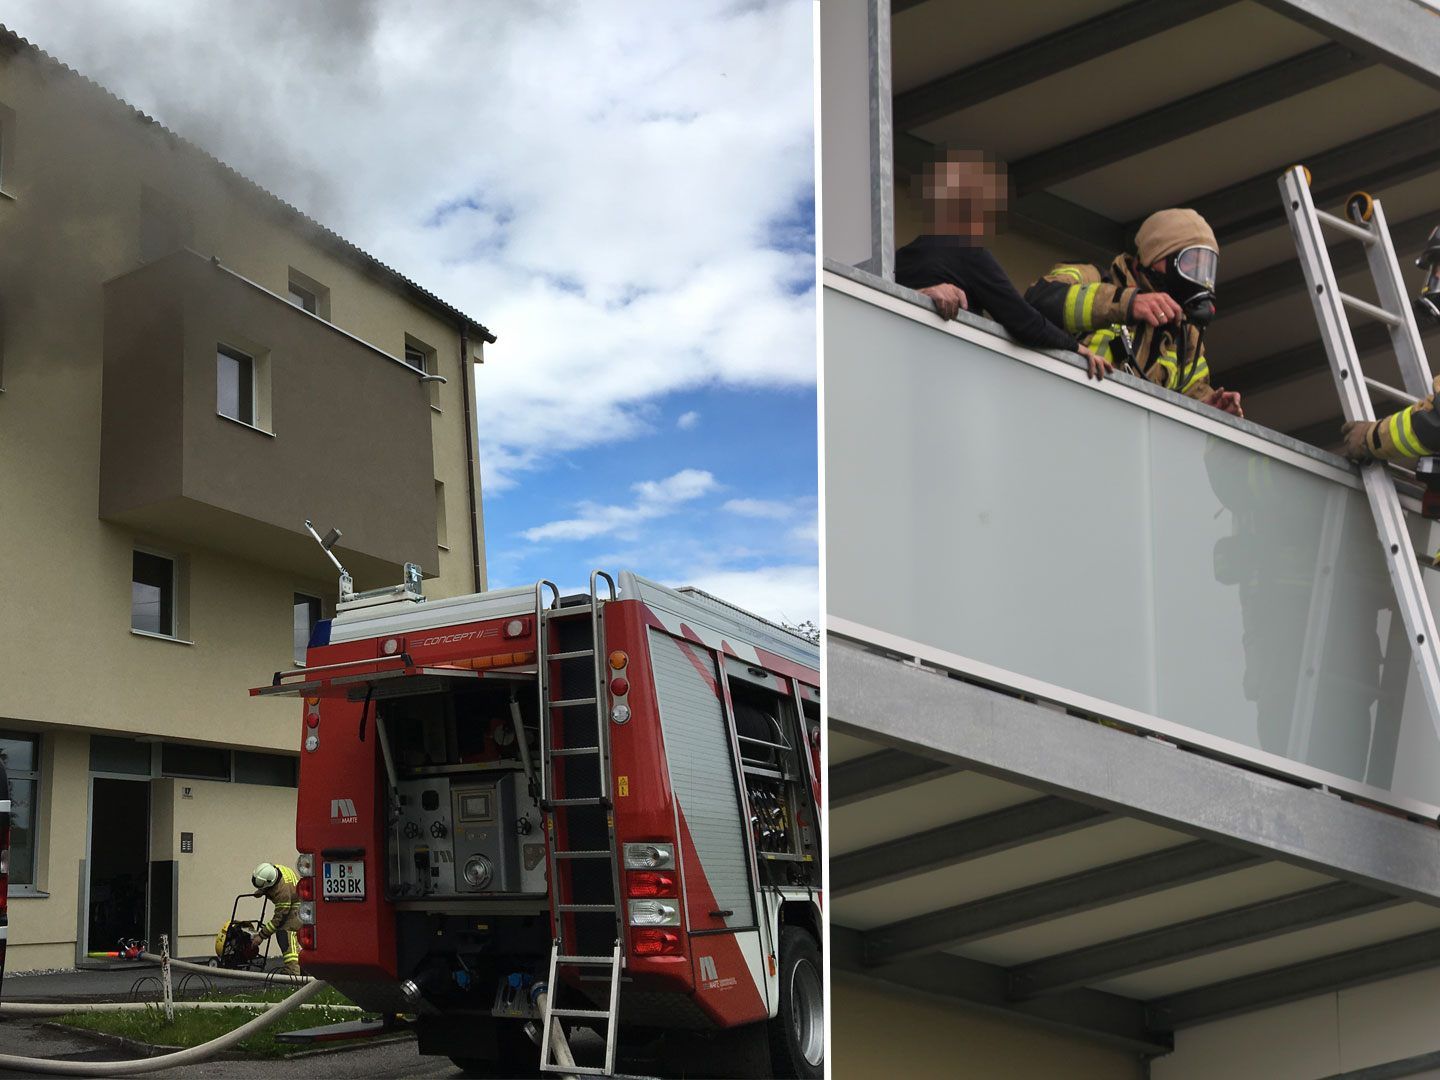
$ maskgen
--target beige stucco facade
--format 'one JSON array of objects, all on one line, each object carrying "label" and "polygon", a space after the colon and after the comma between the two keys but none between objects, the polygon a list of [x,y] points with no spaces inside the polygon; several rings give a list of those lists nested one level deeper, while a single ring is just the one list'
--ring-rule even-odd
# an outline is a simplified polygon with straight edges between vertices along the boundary
[{"label": "beige stucco facade", "polygon": [[[487,332],[94,86],[0,32],[0,642],[0,730],[40,736],[35,882],[12,893],[8,970],[74,964],[84,917],[92,733],[292,756],[299,750],[300,717],[294,703],[251,699],[245,691],[291,663],[294,593],[335,601],[337,578],[301,528],[306,513],[346,534],[337,550],[361,589],[397,583],[406,558],[424,567],[430,597],[483,588],[484,556],[473,417],[468,438],[465,399]],[[159,753],[150,791],[149,860],[174,862],[180,952],[206,948],[256,861],[294,858],[294,787],[159,777]],[[215,411],[215,337],[223,334],[267,357],[264,421],[248,431]],[[177,567],[175,631],[168,640],[131,631],[131,569],[136,548],[170,557]],[[186,277],[179,285],[146,270],[181,248]],[[319,295],[315,317],[283,302],[294,281]],[[401,365],[408,343],[446,383],[426,382]],[[149,445],[172,448],[173,473],[150,473]],[[165,482],[165,499],[131,497]],[[180,833],[194,835],[194,853],[179,853]]]}]

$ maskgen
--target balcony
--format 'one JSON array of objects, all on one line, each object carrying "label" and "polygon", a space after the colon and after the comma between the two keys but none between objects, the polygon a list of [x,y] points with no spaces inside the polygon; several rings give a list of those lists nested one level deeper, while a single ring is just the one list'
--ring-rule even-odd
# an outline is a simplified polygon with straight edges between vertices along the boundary
[{"label": "balcony", "polygon": [[[1119,374],[1095,385],[1073,355],[1024,350],[983,318],[942,323],[918,294],[830,261],[824,291],[831,944],[835,971],[1023,1020],[1148,1058],[1156,1080],[1219,1076],[1231,1042],[1243,1061],[1253,1048],[1224,1025],[1226,1018],[1292,1003],[1305,1020],[1271,1020],[1275,1053],[1298,1054],[1337,1013],[1368,1009],[1365,984],[1440,965],[1440,739],[1425,706],[1356,470],[1338,457]],[[1430,522],[1411,516],[1416,548],[1433,551],[1440,540]]]},{"label": "balcony", "polygon": [[[345,532],[337,551],[361,587],[397,581],[404,561],[418,562],[427,574],[437,570],[431,419],[425,387],[411,367],[198,254],[182,250],[105,284],[100,517],[143,533],[314,576],[325,564],[302,526],[307,517]],[[246,424],[221,413],[217,395],[217,349],[223,347],[249,358],[252,378]]]}]

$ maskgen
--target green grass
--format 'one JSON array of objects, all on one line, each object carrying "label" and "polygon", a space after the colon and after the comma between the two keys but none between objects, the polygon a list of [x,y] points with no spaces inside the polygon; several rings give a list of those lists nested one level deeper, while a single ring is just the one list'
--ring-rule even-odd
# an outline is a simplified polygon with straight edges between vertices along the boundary
[{"label": "green grass", "polygon": [[[74,1013],[57,1018],[57,1022],[72,1027],[124,1037],[141,1043],[181,1047],[195,1046],[226,1034],[258,1015],[258,1010],[247,1008],[198,1010],[177,1008],[174,1022],[166,1022],[162,1006],[157,1005],[142,1011]],[[311,1047],[278,1043],[273,1036],[282,1032],[360,1019],[361,1013],[318,1008],[296,1010],[261,1032],[241,1042],[235,1049],[261,1057],[282,1057]],[[202,999],[212,1001],[280,1001],[293,991],[285,988],[219,994]],[[317,1005],[350,1005],[349,1001],[331,987],[326,987],[308,1002]],[[344,1043],[323,1043],[325,1047],[348,1045]]]}]

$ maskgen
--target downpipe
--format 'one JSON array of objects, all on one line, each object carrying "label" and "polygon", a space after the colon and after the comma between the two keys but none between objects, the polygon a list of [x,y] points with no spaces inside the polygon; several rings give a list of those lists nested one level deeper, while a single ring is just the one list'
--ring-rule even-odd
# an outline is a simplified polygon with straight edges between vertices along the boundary
[{"label": "downpipe", "polygon": [[98,1077],[130,1076],[194,1064],[203,1061],[234,1046],[275,1023],[304,1004],[327,985],[319,980],[311,980],[284,1000],[271,1005],[258,1016],[230,1032],[204,1044],[156,1057],[129,1061],[78,1062],[0,1054],[0,1068],[39,1074]]}]

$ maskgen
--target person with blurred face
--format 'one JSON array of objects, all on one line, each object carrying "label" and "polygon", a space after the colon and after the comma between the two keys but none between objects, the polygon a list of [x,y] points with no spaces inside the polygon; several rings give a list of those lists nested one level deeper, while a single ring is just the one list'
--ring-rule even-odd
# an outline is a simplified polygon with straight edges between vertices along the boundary
[{"label": "person with blurred face", "polygon": [[1086,360],[1090,376],[1098,379],[1113,368],[1110,362],[1056,327],[1020,295],[992,253],[984,246],[1005,203],[1006,181],[1001,168],[977,154],[951,150],[921,171],[917,179],[925,212],[924,233],[896,251],[895,282],[929,296],[942,319],[954,319],[961,309],[986,312],[1024,346],[1079,352]]},{"label": "person with blurred face", "polygon": [[1136,254],[1122,254],[1115,257],[1107,274],[1093,264],[1061,263],[1028,289],[1025,297],[1057,327],[1078,336],[1100,355],[1157,384],[1241,417],[1240,393],[1212,387],[1203,346],[1205,329],[1215,315],[1215,282],[1219,244],[1205,219],[1192,209],[1166,209],[1149,215],[1136,234]]}]

